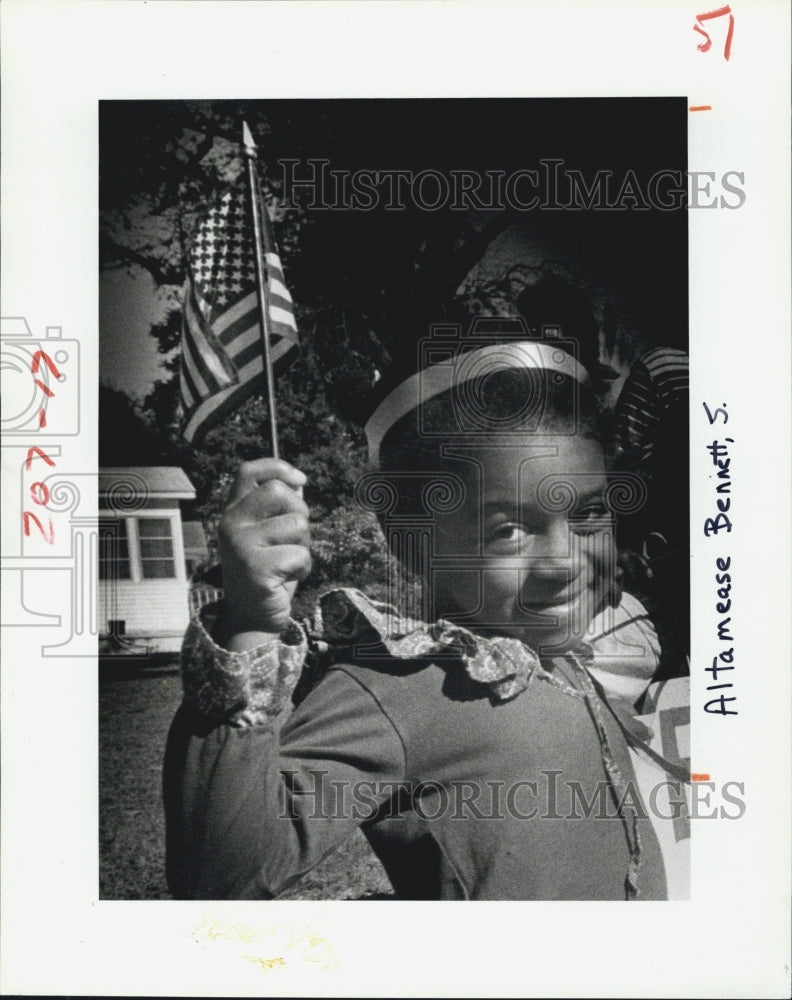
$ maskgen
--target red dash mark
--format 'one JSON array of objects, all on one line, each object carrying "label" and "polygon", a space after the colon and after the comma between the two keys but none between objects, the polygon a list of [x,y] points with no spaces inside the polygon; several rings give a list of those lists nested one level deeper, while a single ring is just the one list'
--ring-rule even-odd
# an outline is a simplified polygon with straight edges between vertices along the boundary
[{"label": "red dash mark", "polygon": [[[734,30],[734,17],[729,6],[724,6],[716,10],[700,14],[696,16],[696,22],[702,22],[711,19],[728,15],[729,19],[729,24],[723,53],[724,57],[728,62],[731,52],[731,48]],[[693,25],[693,30],[704,36],[705,40],[697,46],[698,51],[707,52],[711,47],[712,41],[709,35],[700,24]]]},{"label": "red dash mark", "polygon": [[701,105],[699,106],[689,106],[689,111],[693,112],[698,111],[705,111],[712,110],[712,105]]},{"label": "red dash mark", "polygon": [[710,779],[710,773],[691,773],[690,778],[692,782],[709,781]]},{"label": "red dash mark", "polygon": [[46,427],[46,411],[42,408],[39,413],[39,427]]},{"label": "red dash mark", "polygon": [[47,397],[51,398],[54,396],[54,392],[46,385],[38,379],[34,379],[34,383],[44,392]]}]

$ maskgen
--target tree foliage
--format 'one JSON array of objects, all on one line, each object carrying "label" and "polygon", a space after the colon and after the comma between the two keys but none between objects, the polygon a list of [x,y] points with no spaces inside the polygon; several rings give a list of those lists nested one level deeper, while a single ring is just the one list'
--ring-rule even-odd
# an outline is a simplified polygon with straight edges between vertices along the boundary
[{"label": "tree foliage", "polygon": [[[208,436],[199,453],[179,439],[177,370],[181,320],[178,291],[184,281],[190,234],[213,197],[242,170],[239,139],[242,118],[250,125],[269,170],[261,175],[264,195],[272,212],[287,279],[297,305],[302,355],[277,382],[281,451],[309,475],[308,500],[320,509],[351,499],[352,485],[362,469],[362,424],[366,396],[381,371],[433,323],[465,313],[453,293],[494,236],[509,223],[506,212],[476,220],[463,213],[307,211],[298,199],[287,205],[277,161],[285,156],[302,162],[321,156],[340,169],[369,165],[393,168],[403,147],[398,133],[386,137],[372,132],[373,112],[366,102],[338,102],[331,117],[322,102],[131,102],[103,104],[100,116],[100,260],[104,271],[142,267],[153,277],[170,308],[150,330],[163,357],[163,373],[136,411],[147,427],[147,443],[154,428],[170,445],[167,454],[184,466],[197,484],[200,512],[209,520],[217,513],[225,486],[239,461],[263,454],[268,446],[266,405],[256,396]],[[399,123],[405,132],[411,127],[407,116]]]},{"label": "tree foliage", "polygon": [[99,384],[99,466],[106,466],[179,464],[180,457],[178,441],[159,426],[145,407],[122,391],[104,383]]},{"label": "tree foliage", "polygon": [[[514,311],[521,290],[547,275],[559,275],[585,288],[592,276],[579,261],[595,259],[610,275],[599,305],[606,350],[629,358],[633,330],[655,324],[658,344],[684,341],[686,308],[683,296],[657,296],[657,288],[685,288],[684,221],[666,213],[546,212],[527,218],[546,253],[531,262],[504,260],[500,273],[482,273],[477,266],[488,248],[515,220],[513,210],[456,210],[449,205],[430,212],[410,202],[397,212],[380,205],[369,211],[322,208],[302,190],[287,202],[282,163],[293,160],[297,179],[308,177],[311,163],[323,159],[331,171],[384,170],[523,170],[553,156],[586,173],[606,167],[619,176],[628,168],[646,173],[685,164],[685,116],[667,102],[647,113],[646,102],[564,101],[274,100],[266,101],[104,101],[100,107],[100,262],[104,272],[144,268],[153,278],[166,309],[151,331],[162,357],[162,375],[139,406],[137,416],[167,440],[170,459],[183,465],[197,486],[200,511],[209,522],[218,512],[224,487],[238,461],[267,452],[266,404],[256,396],[212,432],[197,452],[179,437],[177,370],[181,320],[179,294],[186,275],[187,248],[198,220],[217,193],[241,171],[241,120],[247,120],[259,146],[263,193],[271,212],[288,283],[297,307],[302,356],[277,380],[278,412],[283,454],[311,476],[310,501],[320,510],[348,500],[362,465],[362,431],[376,377],[413,360],[418,342],[436,322],[466,323],[474,315]],[[606,290],[618,284],[634,315],[614,309]],[[651,266],[639,248],[652,247]],[[325,192],[327,203],[336,196],[332,187]],[[550,245],[564,256],[551,259]]]}]

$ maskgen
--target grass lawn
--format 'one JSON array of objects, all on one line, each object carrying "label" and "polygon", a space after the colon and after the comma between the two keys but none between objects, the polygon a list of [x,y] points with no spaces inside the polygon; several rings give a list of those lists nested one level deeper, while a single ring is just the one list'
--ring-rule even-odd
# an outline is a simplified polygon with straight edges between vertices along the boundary
[{"label": "grass lawn", "polygon": [[[100,866],[100,899],[170,899],[165,879],[164,856],[165,833],[161,791],[162,760],[169,726],[181,700],[181,681],[176,667],[143,668],[114,661],[103,661],[100,671],[99,712]],[[280,897],[294,899],[351,899],[391,894],[390,882],[360,832]]]}]

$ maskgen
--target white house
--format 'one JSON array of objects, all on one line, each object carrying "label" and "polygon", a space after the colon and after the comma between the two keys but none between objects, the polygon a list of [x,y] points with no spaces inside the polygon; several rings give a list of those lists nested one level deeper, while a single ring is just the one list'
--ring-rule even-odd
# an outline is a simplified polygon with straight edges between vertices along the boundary
[{"label": "white house", "polygon": [[186,567],[181,510],[181,502],[195,499],[195,490],[183,470],[177,467],[105,467],[99,469],[99,515],[100,519],[98,618],[101,648],[108,652],[132,652],[136,651],[169,652],[178,650],[189,619],[189,580]]},{"label": "white house", "polygon": [[186,567],[188,579],[190,579],[198,568],[205,565],[209,555],[208,544],[203,522],[192,520],[182,522],[183,539]]}]

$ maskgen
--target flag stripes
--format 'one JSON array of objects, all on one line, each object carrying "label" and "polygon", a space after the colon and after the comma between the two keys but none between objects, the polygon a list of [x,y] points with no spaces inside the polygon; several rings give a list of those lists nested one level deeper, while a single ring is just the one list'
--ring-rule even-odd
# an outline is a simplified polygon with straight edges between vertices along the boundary
[{"label": "flag stripes", "polygon": [[[279,255],[275,252],[267,250],[265,254],[265,261],[267,265],[270,306],[270,316],[272,324],[272,333],[286,337],[296,337],[297,331],[296,322],[294,316],[292,298],[285,285]],[[271,239],[269,217],[265,210],[263,214],[263,224],[265,247]]]},{"label": "flag stripes", "polygon": [[[183,432],[186,439],[196,445],[211,428],[263,386],[264,362],[255,266],[255,251],[249,191],[242,176],[224,192],[196,229],[190,249],[184,296],[180,395],[184,415]],[[282,367],[298,341],[294,309],[272,234],[267,209],[262,203],[263,248],[266,271],[264,306],[269,327],[272,362]]]},{"label": "flag stripes", "polygon": [[[253,356],[239,371],[240,383],[223,390],[198,405],[185,421],[184,434],[188,441],[193,441],[196,433],[202,423],[209,418],[213,418],[212,426],[239,407],[252,392],[264,389],[264,363],[260,345],[258,343]],[[292,345],[283,339],[272,348],[273,364],[277,366],[291,350]]]}]

